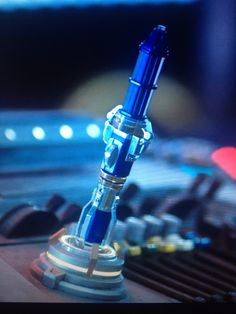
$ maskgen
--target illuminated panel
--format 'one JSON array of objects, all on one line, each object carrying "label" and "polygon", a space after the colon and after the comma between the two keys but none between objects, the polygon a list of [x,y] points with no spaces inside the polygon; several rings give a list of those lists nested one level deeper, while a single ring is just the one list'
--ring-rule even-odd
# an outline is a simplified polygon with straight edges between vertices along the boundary
[{"label": "illuminated panel", "polygon": [[96,124],[89,124],[86,129],[87,134],[91,137],[94,138],[100,137],[99,136],[101,132],[101,131],[98,125]]},{"label": "illuminated panel", "polygon": [[[60,259],[59,259],[48,252],[46,253],[49,259],[53,261],[59,265],[63,267],[66,267],[70,269],[84,273],[87,273],[88,269],[86,268],[81,267],[67,262]],[[120,275],[121,271],[111,272],[106,272],[94,270],[93,272],[93,276],[94,275],[105,277],[112,277]]]},{"label": "illuminated panel", "polygon": [[212,153],[211,157],[214,163],[216,164],[233,179],[236,180],[236,147],[223,147],[218,149]]},{"label": "illuminated panel", "polygon": [[35,9],[44,7],[55,8],[62,8],[68,6],[73,6],[78,7],[92,5],[110,5],[125,4],[134,5],[142,3],[147,4],[156,4],[154,5],[169,3],[174,3],[185,4],[195,2],[198,0],[0,0],[0,9],[11,10],[22,8],[27,9]]}]

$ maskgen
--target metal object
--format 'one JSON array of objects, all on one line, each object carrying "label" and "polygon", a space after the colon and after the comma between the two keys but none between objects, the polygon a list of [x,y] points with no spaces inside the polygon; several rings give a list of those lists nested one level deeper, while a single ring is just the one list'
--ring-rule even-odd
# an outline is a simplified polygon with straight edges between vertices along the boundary
[{"label": "metal object", "polygon": [[112,237],[113,241],[117,241],[119,242],[125,240],[126,236],[127,229],[127,225],[126,223],[119,220],[118,219],[115,225]]},{"label": "metal object", "polygon": [[127,231],[126,238],[130,243],[137,244],[141,244],[144,242],[144,238],[146,227],[146,223],[141,219],[134,217],[128,217],[125,222],[126,222],[127,226]]},{"label": "metal object", "polygon": [[176,216],[169,214],[163,214],[161,217],[161,218],[164,223],[163,232],[163,236],[167,236],[171,234],[177,234],[180,230],[182,224],[182,220],[180,219]]},{"label": "metal object", "polygon": [[[125,291],[122,285],[123,278],[121,272],[123,260],[110,245],[116,220],[116,208],[118,204],[123,186],[131,170],[134,161],[138,159],[149,144],[153,136],[151,123],[146,115],[153,92],[157,87],[157,81],[167,52],[166,41],[166,28],[159,24],[149,35],[145,41],[141,43],[138,58],[123,105],[119,105],[107,114],[103,136],[104,141],[106,145],[103,160],[101,166],[98,186],[94,189],[91,199],[84,207],[77,225],[71,229],[69,234],[59,237],[57,242],[49,243],[49,247],[46,253],[41,254],[39,259],[35,260],[32,265],[32,271],[47,287],[56,288],[90,298],[104,300],[117,300],[125,297]],[[142,241],[146,224],[140,219],[143,229],[140,238],[135,240]],[[142,248],[138,247],[140,252]]]},{"label": "metal object", "polygon": [[142,220],[146,223],[145,238],[146,239],[151,238],[149,237],[156,236],[161,235],[161,234],[163,227],[164,224],[162,220],[161,219],[151,215],[144,215],[142,218]]},{"label": "metal object", "polygon": [[116,209],[119,199],[121,190],[131,170],[134,161],[137,160],[149,144],[153,136],[151,123],[146,116],[149,105],[153,92],[157,87],[157,81],[165,58],[167,54],[166,39],[166,30],[164,26],[158,25],[150,34],[145,41],[141,43],[137,62],[132,76],[130,79],[130,85],[125,99],[123,105],[118,105],[108,113],[103,134],[103,138],[106,145],[104,156],[101,166],[100,176],[98,185],[94,192],[90,201],[84,208],[75,234],[86,242],[104,245],[109,244],[112,230],[116,220]]},{"label": "metal object", "polygon": [[67,235],[62,235],[57,241],[53,241],[49,246],[47,251],[41,254],[38,259],[34,260],[31,266],[32,273],[47,287],[67,292],[78,296],[96,299],[99,300],[108,300],[115,301],[124,298],[126,294],[125,288],[123,286],[123,277],[121,273],[121,269],[123,265],[123,260],[119,258],[114,250],[108,246],[101,249],[99,246],[91,246],[86,245],[82,250],[78,246],[79,239],[73,236]]}]

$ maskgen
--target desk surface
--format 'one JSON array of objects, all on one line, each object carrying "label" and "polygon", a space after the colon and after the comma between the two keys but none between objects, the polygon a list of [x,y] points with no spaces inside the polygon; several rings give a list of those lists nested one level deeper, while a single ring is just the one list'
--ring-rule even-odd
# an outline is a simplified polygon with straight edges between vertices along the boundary
[{"label": "desk surface", "polygon": [[[45,243],[25,244],[16,244],[6,245],[7,243],[0,247],[0,302],[39,302],[48,303],[52,302],[57,303],[94,303],[94,301],[89,299],[84,299],[69,295],[59,291],[50,289],[44,286],[31,275],[30,270],[30,265],[33,260],[38,257],[40,253],[44,251],[46,247],[46,241]],[[118,303],[172,303],[179,302],[171,298],[166,296],[125,278],[125,285],[128,291],[127,298]]]}]

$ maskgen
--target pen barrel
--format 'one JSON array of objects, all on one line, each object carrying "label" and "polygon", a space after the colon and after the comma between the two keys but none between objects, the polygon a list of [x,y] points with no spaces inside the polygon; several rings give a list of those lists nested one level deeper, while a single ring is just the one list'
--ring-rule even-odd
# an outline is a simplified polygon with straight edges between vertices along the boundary
[{"label": "pen barrel", "polygon": [[155,56],[150,56],[143,52],[140,52],[133,74],[130,78],[130,83],[126,98],[123,104],[123,112],[126,113],[135,119],[140,120],[146,117],[148,108],[154,91],[157,87],[157,83],[159,72],[159,68],[163,65],[164,58],[159,58]]},{"label": "pen barrel", "polygon": [[77,234],[87,242],[91,243],[95,243],[104,245],[109,244],[110,238],[111,233],[116,222],[116,207],[119,200],[119,195],[122,188],[125,182],[126,178],[121,178],[110,175],[101,170],[98,185],[94,192],[90,201],[83,209],[78,225]]},{"label": "pen barrel", "polygon": [[126,97],[123,103],[123,113],[135,119],[140,120],[146,117],[148,107],[154,91],[157,87],[157,83],[160,72],[164,61],[167,54],[166,37],[166,31],[164,26],[160,25],[153,30],[145,41],[140,44],[139,55],[132,75],[129,79],[130,83]]}]

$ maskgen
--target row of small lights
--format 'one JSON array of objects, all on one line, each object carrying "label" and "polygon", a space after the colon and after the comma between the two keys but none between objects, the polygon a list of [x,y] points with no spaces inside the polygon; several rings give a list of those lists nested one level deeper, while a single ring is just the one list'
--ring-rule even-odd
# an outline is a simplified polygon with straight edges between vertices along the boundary
[{"label": "row of small lights", "polygon": [[[100,136],[101,131],[98,125],[96,124],[89,124],[86,128],[86,133],[92,138],[96,138]],[[68,125],[63,125],[59,128],[59,132],[61,136],[65,139],[70,139],[73,137],[74,133],[73,129]],[[32,129],[32,134],[34,138],[40,141],[45,139],[46,135],[45,131],[42,127],[36,126]],[[12,141],[16,140],[17,136],[17,134],[15,130],[11,128],[6,128],[4,132],[5,137],[9,140]]]}]

